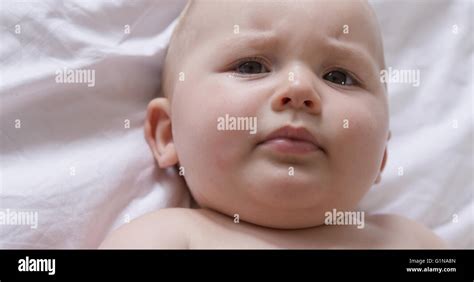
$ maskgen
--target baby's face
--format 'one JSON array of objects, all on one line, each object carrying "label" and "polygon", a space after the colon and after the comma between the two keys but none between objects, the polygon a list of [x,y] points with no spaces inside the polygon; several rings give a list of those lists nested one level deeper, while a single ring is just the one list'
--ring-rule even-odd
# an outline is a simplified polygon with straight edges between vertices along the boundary
[{"label": "baby's face", "polygon": [[[195,31],[193,43],[176,69],[171,105],[172,138],[180,166],[184,167],[185,180],[197,204],[233,216],[238,213],[241,220],[268,227],[285,228],[301,228],[323,224],[325,211],[353,209],[362,197],[375,182],[382,168],[388,133],[388,111],[385,90],[379,79],[379,72],[383,67],[383,53],[375,21],[368,5],[355,1],[204,1],[198,3],[190,20]],[[252,135],[250,127],[245,130],[219,130],[218,125],[226,116],[231,117],[245,117],[257,121],[256,133]],[[289,138],[279,135],[274,140],[269,135],[286,126],[296,135]],[[180,71],[184,81],[178,80]],[[305,131],[313,136],[302,136]]]}]

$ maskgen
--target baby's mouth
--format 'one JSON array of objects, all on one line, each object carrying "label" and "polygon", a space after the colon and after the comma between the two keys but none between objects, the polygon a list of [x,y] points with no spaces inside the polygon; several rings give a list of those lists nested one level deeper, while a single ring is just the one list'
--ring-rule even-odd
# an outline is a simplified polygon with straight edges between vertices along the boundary
[{"label": "baby's mouth", "polygon": [[302,127],[297,128],[290,126],[284,126],[265,137],[263,141],[259,142],[258,145],[264,148],[278,153],[285,154],[292,154],[301,155],[308,154],[314,152],[321,151],[322,149],[317,140],[306,128]]}]

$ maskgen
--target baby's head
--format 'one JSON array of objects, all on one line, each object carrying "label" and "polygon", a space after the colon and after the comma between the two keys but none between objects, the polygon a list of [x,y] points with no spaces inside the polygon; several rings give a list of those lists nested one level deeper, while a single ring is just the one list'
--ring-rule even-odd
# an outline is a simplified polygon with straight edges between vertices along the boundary
[{"label": "baby's head", "polygon": [[378,182],[387,157],[387,141],[389,137],[388,109],[385,85],[380,82],[379,73],[384,67],[383,48],[376,18],[369,5],[362,1],[218,1],[191,1],[182,14],[171,40],[163,69],[162,92],[164,96],[150,101],[145,129],[147,140],[160,167],[181,166],[188,188],[198,205],[232,216],[238,213],[241,220],[263,226],[278,228],[301,228],[322,225],[325,212],[333,210],[352,210],[373,184]]}]

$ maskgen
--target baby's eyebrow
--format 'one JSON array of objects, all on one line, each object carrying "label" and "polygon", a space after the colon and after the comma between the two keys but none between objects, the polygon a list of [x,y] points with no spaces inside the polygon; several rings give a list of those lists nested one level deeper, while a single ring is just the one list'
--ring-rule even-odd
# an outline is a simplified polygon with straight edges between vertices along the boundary
[{"label": "baby's eyebrow", "polygon": [[[279,48],[284,40],[284,38],[278,37],[274,32],[268,31],[247,31],[244,33],[242,32],[226,38],[218,42],[215,46],[220,50],[230,52],[241,49],[249,49],[257,51],[261,51],[271,49],[275,51]],[[376,61],[365,48],[359,43],[347,41],[342,41],[334,37],[325,36],[318,39],[318,46],[313,49],[316,51],[321,50],[326,54],[330,54],[341,59],[354,61],[360,65],[360,67],[369,68],[374,71],[376,71]]]},{"label": "baby's eyebrow", "polygon": [[375,67],[376,61],[374,57],[370,54],[366,48],[364,48],[359,44],[351,42],[344,42],[332,37],[330,38],[326,38],[323,45],[325,49],[328,52],[336,56],[340,57],[354,60],[361,63],[365,66],[369,65],[371,67]]},{"label": "baby's eyebrow", "polygon": [[256,49],[258,50],[270,47],[277,46],[281,40],[271,32],[247,32],[243,33],[240,33],[226,38],[220,42],[215,45],[219,48],[223,48],[222,50],[232,49],[247,48]]},{"label": "baby's eyebrow", "polygon": [[382,68],[368,50],[367,48],[359,43],[353,42],[345,42],[333,37],[326,39],[321,50],[327,54],[328,60],[333,60],[336,62],[340,62],[340,67],[347,69],[353,73],[358,79],[359,77],[361,83],[368,85],[374,83],[374,81],[378,79],[379,68]]}]

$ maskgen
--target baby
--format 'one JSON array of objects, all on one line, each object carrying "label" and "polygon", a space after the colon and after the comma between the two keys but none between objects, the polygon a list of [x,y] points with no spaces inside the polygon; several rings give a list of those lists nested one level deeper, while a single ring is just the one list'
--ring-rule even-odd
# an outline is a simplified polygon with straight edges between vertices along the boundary
[{"label": "baby", "polygon": [[385,67],[382,40],[374,13],[366,1],[246,1],[242,0],[228,1],[199,0],[188,3],[173,34],[165,61],[161,91],[164,96],[150,101],[144,134],[160,168],[176,167],[182,174],[195,203],[192,209],[163,209],[143,216],[119,228],[102,243],[101,248],[374,248],[443,248],[444,242],[422,225],[403,217],[394,215],[365,215],[355,207],[373,184],[378,183],[387,159],[387,142],[390,137],[388,106],[385,86],[378,75]]}]

